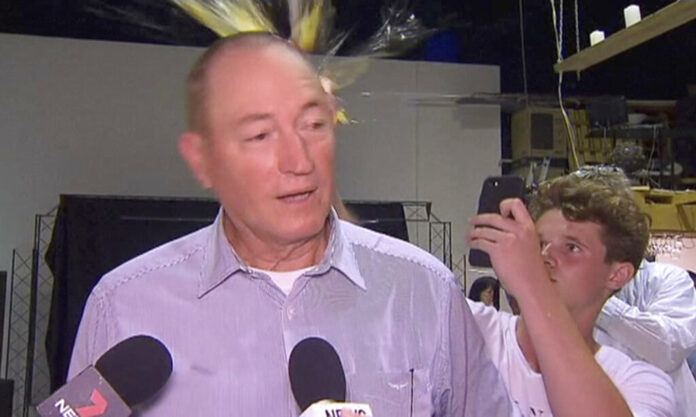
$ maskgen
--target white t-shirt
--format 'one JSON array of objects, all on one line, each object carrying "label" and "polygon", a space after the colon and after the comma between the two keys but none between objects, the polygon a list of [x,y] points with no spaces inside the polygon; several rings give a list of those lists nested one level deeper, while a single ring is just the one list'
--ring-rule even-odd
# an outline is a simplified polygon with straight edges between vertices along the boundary
[{"label": "white t-shirt", "polygon": [[260,272],[268,275],[275,284],[287,295],[289,294],[295,282],[304,272],[308,271],[314,267],[314,266],[303,268],[303,269],[291,271],[272,271],[264,270],[256,268],[250,268],[254,271]]},{"label": "white t-shirt", "polygon": [[[531,369],[518,344],[515,331],[518,317],[470,300],[469,304],[486,341],[486,345],[492,360],[500,372],[512,401],[519,407],[522,417],[551,417],[552,413],[548,401],[542,376]],[[635,417],[672,417],[674,407],[674,394],[671,380],[667,374],[655,367],[642,361],[633,360],[623,353],[610,347],[602,346],[594,357],[624,397]]]}]

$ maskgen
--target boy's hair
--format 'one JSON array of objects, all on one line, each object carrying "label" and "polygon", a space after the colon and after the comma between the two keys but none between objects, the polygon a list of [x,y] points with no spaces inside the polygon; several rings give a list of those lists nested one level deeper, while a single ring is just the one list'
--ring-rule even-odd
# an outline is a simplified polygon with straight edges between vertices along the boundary
[{"label": "boy's hair", "polygon": [[629,195],[632,195],[631,184],[624,172],[620,167],[609,165],[586,165],[569,174],[580,178],[592,180],[596,182],[602,183],[611,187],[618,191],[624,192]]},{"label": "boy's hair", "polygon": [[650,217],[640,209],[630,193],[630,188],[621,187],[599,178],[572,173],[543,183],[530,202],[530,212],[536,221],[546,212],[553,209],[559,209],[567,220],[574,221],[589,221],[602,225],[602,240],[606,248],[605,262],[630,262],[637,270],[646,253],[649,239]]}]

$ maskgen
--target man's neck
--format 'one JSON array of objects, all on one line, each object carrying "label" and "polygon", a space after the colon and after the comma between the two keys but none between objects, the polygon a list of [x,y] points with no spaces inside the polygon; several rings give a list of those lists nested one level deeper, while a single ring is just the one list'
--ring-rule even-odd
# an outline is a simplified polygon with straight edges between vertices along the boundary
[{"label": "man's neck", "polygon": [[[521,316],[518,321],[515,331],[517,342],[530,368],[535,372],[540,373],[541,369],[535,349],[535,345],[530,336],[523,317]],[[594,326],[598,313],[587,312],[583,314],[576,315],[571,312],[575,322],[585,342],[594,354],[599,350],[600,346],[594,339],[593,334]],[[539,342],[544,344],[544,341]]]},{"label": "man's neck", "polygon": [[320,233],[299,241],[286,243],[272,242],[257,235],[250,230],[237,228],[225,214],[223,222],[223,228],[227,239],[238,255],[251,267],[271,271],[291,271],[309,267],[318,264],[321,260],[328,245],[330,230],[330,224],[328,220]]}]

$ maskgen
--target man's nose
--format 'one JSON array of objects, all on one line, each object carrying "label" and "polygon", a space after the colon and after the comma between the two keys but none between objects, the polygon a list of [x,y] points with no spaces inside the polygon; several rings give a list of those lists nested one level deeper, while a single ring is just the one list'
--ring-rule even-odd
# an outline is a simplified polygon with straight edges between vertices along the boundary
[{"label": "man's nose", "polygon": [[307,141],[303,137],[303,136],[294,129],[288,129],[282,136],[280,140],[280,146],[278,150],[279,166],[280,172],[300,175],[307,174],[312,172],[314,168],[314,164]]},{"label": "man's nose", "polygon": [[552,244],[549,242],[545,243],[544,243],[541,250],[541,254],[543,259],[546,266],[550,268],[554,266],[555,266],[555,261],[552,252],[553,251]]}]

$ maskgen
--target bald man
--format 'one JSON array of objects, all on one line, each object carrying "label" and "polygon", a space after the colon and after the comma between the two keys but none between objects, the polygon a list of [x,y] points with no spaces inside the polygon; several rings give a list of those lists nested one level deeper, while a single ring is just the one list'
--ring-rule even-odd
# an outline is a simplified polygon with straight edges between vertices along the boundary
[{"label": "bald man", "polygon": [[324,91],[316,73],[302,54],[286,41],[267,34],[246,34],[218,41],[195,63],[188,80],[189,130],[180,136],[179,150],[201,185],[214,191],[222,206],[214,224],[146,253],[105,275],[88,300],[73,354],[70,372],[72,377],[117,342],[135,334],[153,335],[167,345],[173,355],[174,371],[163,392],[141,412],[147,416],[297,416],[301,412],[292,396],[288,375],[288,357],[295,344],[308,337],[322,337],[338,351],[346,376],[348,401],[370,403],[376,416],[509,416],[511,406],[496,369],[486,356],[483,340],[451,272],[435,258],[410,244],[340,221],[330,204],[334,194],[335,110],[332,96]]}]

